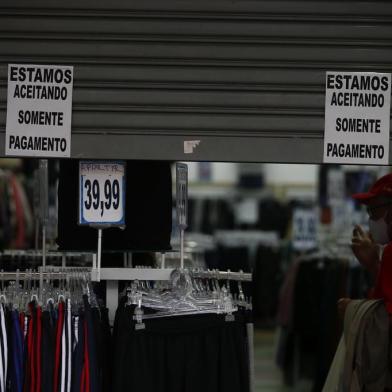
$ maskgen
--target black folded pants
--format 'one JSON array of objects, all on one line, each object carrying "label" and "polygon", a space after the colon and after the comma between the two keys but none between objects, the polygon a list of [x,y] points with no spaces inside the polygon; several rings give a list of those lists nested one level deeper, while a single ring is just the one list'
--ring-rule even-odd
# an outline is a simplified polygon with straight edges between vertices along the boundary
[{"label": "black folded pants", "polygon": [[145,330],[135,330],[135,323],[132,319],[134,309],[128,306],[119,308],[117,312],[114,339],[114,355],[113,362],[114,380],[113,391],[176,392],[249,392],[249,381],[246,327],[243,315],[237,314],[234,322],[225,322],[225,316],[217,315],[198,315],[182,316],[145,320]]}]

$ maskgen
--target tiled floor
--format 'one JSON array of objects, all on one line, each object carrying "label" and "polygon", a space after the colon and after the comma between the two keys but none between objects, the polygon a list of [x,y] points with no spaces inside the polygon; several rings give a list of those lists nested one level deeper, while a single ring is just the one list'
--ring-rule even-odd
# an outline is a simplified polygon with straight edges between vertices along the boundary
[{"label": "tiled floor", "polygon": [[311,391],[310,383],[300,383],[294,388],[285,387],[282,382],[281,372],[280,371],[275,364],[275,335],[274,331],[264,331],[256,330],[255,333],[255,392],[307,392]]}]

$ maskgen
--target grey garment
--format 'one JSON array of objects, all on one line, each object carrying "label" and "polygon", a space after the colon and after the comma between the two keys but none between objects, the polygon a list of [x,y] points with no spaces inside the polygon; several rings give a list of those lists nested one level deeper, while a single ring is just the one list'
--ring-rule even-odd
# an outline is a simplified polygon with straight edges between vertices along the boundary
[{"label": "grey garment", "polygon": [[344,323],[344,332],[340,342],[322,392],[383,392],[387,384],[389,368],[389,318],[382,300],[353,300],[347,306]]},{"label": "grey garment", "polygon": [[342,375],[344,367],[345,360],[346,348],[344,336],[342,336],[339,343],[338,347],[333,360],[326,380],[323,388],[322,392],[339,392],[343,390],[339,388],[340,384],[340,380],[342,379]]},{"label": "grey garment", "polygon": [[254,352],[254,324],[252,323],[248,323],[246,324],[247,332],[248,345],[249,365],[249,392],[254,392],[255,384],[255,373]]}]

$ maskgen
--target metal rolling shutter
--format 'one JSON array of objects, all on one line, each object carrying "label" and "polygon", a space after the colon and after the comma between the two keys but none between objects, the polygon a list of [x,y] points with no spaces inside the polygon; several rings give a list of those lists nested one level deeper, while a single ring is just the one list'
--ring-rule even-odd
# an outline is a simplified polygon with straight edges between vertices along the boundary
[{"label": "metal rolling shutter", "polygon": [[[321,162],[324,119],[324,90],[325,70],[339,70],[392,72],[392,1],[342,1],[190,0],[68,0],[63,2],[51,0],[1,0],[0,8],[0,154],[4,154],[4,138],[6,110],[6,79],[8,63],[69,64],[75,66],[72,136],[72,157],[274,162]],[[184,154],[183,140],[201,140],[193,154]]]}]

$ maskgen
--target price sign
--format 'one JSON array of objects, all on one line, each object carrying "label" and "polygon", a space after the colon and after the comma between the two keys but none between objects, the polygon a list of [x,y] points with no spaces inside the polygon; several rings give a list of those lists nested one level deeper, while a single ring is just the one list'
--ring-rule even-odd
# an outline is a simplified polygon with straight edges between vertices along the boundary
[{"label": "price sign", "polygon": [[303,251],[309,250],[317,246],[317,216],[315,210],[310,209],[298,209],[300,208],[294,210],[293,219],[293,245],[294,249],[298,250]]},{"label": "price sign", "polygon": [[79,168],[80,177],[79,184],[80,203],[79,210],[79,224],[97,226],[101,225],[106,226],[125,226],[125,163],[120,161],[80,161]]}]

